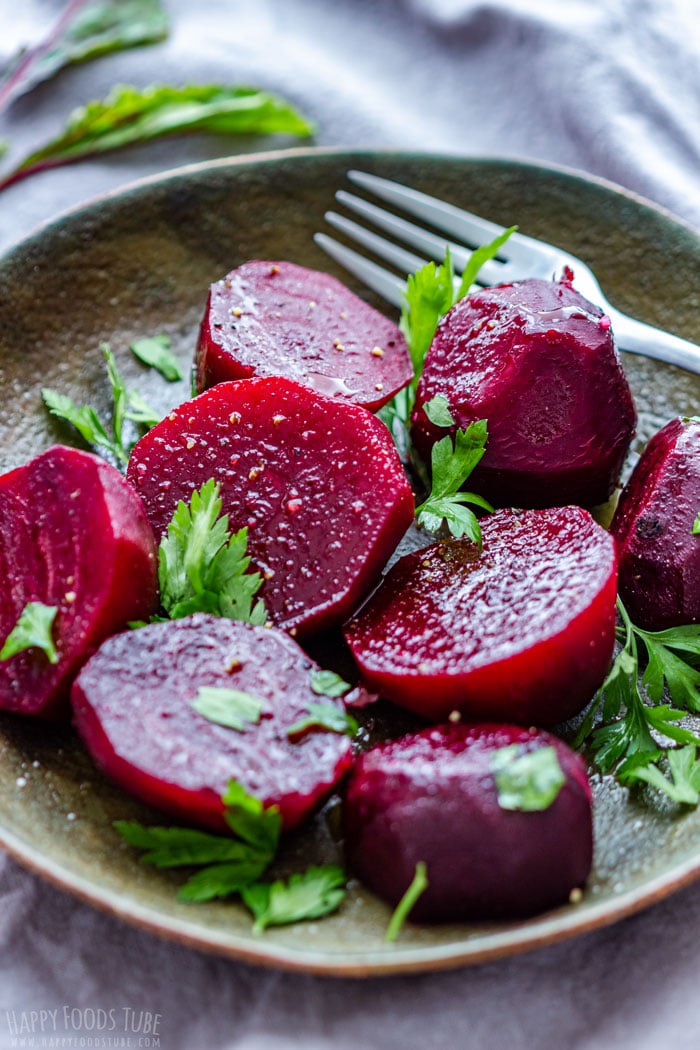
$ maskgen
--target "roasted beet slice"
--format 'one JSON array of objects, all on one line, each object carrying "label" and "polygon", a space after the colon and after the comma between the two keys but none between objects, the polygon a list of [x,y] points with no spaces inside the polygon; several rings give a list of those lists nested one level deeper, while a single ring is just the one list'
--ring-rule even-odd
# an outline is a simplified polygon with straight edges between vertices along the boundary
[{"label": "roasted beet slice", "polygon": [[418,388],[411,432],[415,446],[428,464],[432,445],[447,432],[429,422],[422,406],[438,394],[446,396],[455,424],[462,428],[481,417],[488,420],[489,435],[485,455],[471,476],[469,486],[498,506],[542,507],[575,503],[588,507],[606,501],[614,490],[635,426],[636,416],[631,394],[614,345],[609,319],[564,281],[532,280],[482,290],[459,301],[438,326]]},{"label": "roasted beet slice", "polygon": [[649,442],[620,498],[611,527],[618,549],[620,595],[634,622],[647,630],[659,630],[700,621],[700,535],[693,533],[693,526],[700,509],[700,419],[680,418],[667,423]]},{"label": "roasted beet slice", "polygon": [[220,484],[223,506],[233,529],[248,526],[248,550],[266,580],[261,593],[273,622],[306,633],[342,622],[363,598],[413,519],[413,497],[386,427],[363,408],[330,398],[291,380],[272,377],[221,384],[179,407],[136,444],[126,473],[144,501],[149,518],[158,537],[162,536],[179,500],[189,501],[192,492],[213,476]]},{"label": "roasted beet slice", "polygon": [[82,663],[107,635],[123,628],[128,620],[147,617],[157,608],[156,559],[154,538],[142,505],[133,490],[113,467],[90,453],[58,445],[0,478],[0,574],[6,583],[0,590],[0,646],[13,629],[27,603],[36,602],[59,608],[51,630],[59,657],[54,665],[40,648],[30,648],[0,662],[0,708],[52,718],[66,712],[69,686]]},{"label": "roasted beet slice", "polygon": [[[436,727],[373,748],[358,760],[348,783],[344,809],[345,844],[350,866],[366,885],[394,906],[412,882],[418,862],[426,864],[428,886],[411,911],[411,918],[426,921],[523,917],[565,902],[572,891],[584,885],[592,864],[591,794],[582,760],[562,742],[544,731],[504,725],[487,725]],[[504,809],[500,803],[495,774],[501,749],[515,747],[519,756],[552,747],[565,781],[548,807],[532,811]]]},{"label": "roasted beet slice", "polygon": [[[267,805],[279,805],[285,828],[296,825],[325,798],[352,763],[350,738],[333,732],[314,730],[291,742],[286,730],[308,714],[308,704],[322,700],[342,708],[342,701],[320,697],[311,688],[313,672],[319,669],[292,639],[281,631],[198,614],[184,619],[153,625],[109,638],[85,666],[73,685],[72,700],[76,727],[98,766],[127,791],[181,820],[218,830],[225,828],[221,796],[232,778]],[[202,687],[240,690],[264,703],[258,724],[245,723],[243,732],[212,722],[192,706]]]},{"label": "roasted beet slice", "polygon": [[502,509],[482,522],[483,551],[467,540],[437,543],[400,559],[367,605],[346,627],[346,637],[367,687],[435,722],[443,720],[455,709],[472,718],[550,725],[572,716],[584,706],[607,673],[613,651],[617,570],[614,541],[587,512],[577,507],[515,512]]},{"label": "roasted beet slice", "polygon": [[287,262],[255,261],[246,263],[212,286],[200,331],[196,357],[196,381],[199,392],[223,381],[262,376],[282,375],[312,387],[322,393],[362,405],[374,412],[410,381],[413,371],[404,338],[395,324],[359,298],[334,277]]}]

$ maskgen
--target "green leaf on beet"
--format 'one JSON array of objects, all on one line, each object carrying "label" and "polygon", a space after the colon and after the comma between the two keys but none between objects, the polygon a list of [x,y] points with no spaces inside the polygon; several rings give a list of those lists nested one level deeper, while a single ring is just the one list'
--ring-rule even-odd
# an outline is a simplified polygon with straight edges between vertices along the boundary
[{"label": "green leaf on beet", "polygon": [[59,662],[59,656],[53,638],[53,625],[59,608],[36,601],[27,603],[21,613],[16,624],[7,637],[0,651],[0,660],[6,660],[23,651],[36,648],[44,652],[51,665]]}]

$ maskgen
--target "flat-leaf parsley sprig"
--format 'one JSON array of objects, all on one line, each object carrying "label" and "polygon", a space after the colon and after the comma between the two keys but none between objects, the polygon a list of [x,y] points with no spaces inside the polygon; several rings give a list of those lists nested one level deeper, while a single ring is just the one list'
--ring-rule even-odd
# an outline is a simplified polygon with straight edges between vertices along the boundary
[{"label": "flat-leaf parsley sprig", "polygon": [[[480,526],[476,514],[465,504],[471,504],[491,513],[493,509],[490,503],[475,493],[460,491],[484,453],[488,432],[486,419],[472,422],[465,430],[457,429],[453,438],[448,434],[433,445],[431,452],[431,486],[429,495],[416,509],[418,523],[429,531],[436,532],[444,520],[451,534],[456,538],[466,536],[480,547],[482,539]],[[444,396],[437,395],[424,406],[430,420],[440,426],[455,425]]]},{"label": "flat-leaf parsley sprig", "polygon": [[149,429],[159,421],[160,415],[152,409],[138,392],[128,389],[118,369],[111,348],[104,342],[100,348],[103,355],[112,395],[113,407],[111,420],[108,427],[103,424],[94,408],[88,405],[79,406],[67,396],[49,388],[42,388],[42,396],[44,403],[52,415],[69,423],[75,428],[87,443],[109,452],[115,461],[123,467],[128,463],[131,445],[127,441],[124,430],[126,420],[133,422],[137,427]]},{"label": "flat-leaf parsley sprig", "polygon": [[262,574],[248,571],[252,560],[247,553],[247,527],[230,534],[228,514],[221,514],[222,503],[219,484],[210,478],[200,489],[193,492],[189,504],[179,502],[159,548],[159,582],[162,607],[170,619],[178,619],[196,612],[206,612],[235,620],[265,625],[267,617],[263,600],[254,598],[262,585]]},{"label": "flat-leaf parsley sprig", "polygon": [[378,414],[388,427],[400,453],[406,455],[410,446],[407,430],[424,362],[439,322],[449,311],[455,303],[467,295],[474,283],[482,266],[495,256],[517,227],[513,225],[491,242],[472,252],[463,271],[460,282],[456,282],[449,244],[445,249],[445,261],[441,265],[430,262],[408,277],[405,296],[399,326],[405,336],[415,376]]},{"label": "flat-leaf parsley sprig", "polygon": [[282,925],[323,916],[337,909],[345,897],[345,873],[336,865],[311,867],[305,872],[293,874],[288,879],[265,883],[258,881],[276,857],[280,839],[281,819],[277,806],[266,807],[235,780],[231,780],[222,798],[225,819],[234,837],[225,836],[183,827],[146,827],[136,821],[116,821],[114,827],[128,844],[144,851],[142,862],[161,868],[194,867],[200,868],[180,887],[178,899],[193,903],[239,895],[255,918],[254,931],[260,934],[268,925]]},{"label": "flat-leaf parsley sprig", "polygon": [[[606,773],[614,769],[624,783],[644,780],[665,791],[662,780],[672,798],[676,779],[693,780],[695,775],[688,763],[700,742],[700,738],[690,730],[678,724],[688,711],[700,711],[700,674],[690,661],[700,656],[700,625],[675,628],[660,632],[645,631],[633,624],[622,602],[618,599],[618,610],[622,621],[616,632],[621,647],[603,684],[594,699],[575,741],[577,747],[590,735],[595,763]],[[648,660],[640,685],[638,642],[644,646]],[[658,742],[659,735],[683,745],[680,749],[667,748]],[[656,766],[661,761],[668,763],[673,780],[667,780]],[[673,704],[662,703],[665,685]],[[604,724],[593,730],[594,721],[600,712]],[[686,802],[691,791],[685,790]]]}]

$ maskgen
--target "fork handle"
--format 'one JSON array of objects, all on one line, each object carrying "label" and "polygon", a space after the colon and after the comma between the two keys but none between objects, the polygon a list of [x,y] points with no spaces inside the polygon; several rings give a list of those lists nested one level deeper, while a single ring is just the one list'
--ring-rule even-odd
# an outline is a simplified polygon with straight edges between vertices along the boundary
[{"label": "fork handle", "polygon": [[610,317],[617,345],[622,350],[659,360],[685,369],[696,374],[700,374],[700,346],[632,318],[610,307],[606,311]]}]

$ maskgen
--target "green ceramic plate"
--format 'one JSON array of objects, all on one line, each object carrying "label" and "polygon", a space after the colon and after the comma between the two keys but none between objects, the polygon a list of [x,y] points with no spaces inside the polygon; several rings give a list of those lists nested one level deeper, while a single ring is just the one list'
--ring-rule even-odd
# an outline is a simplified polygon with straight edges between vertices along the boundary
[{"label": "green ceramic plate", "polygon": [[[145,181],[65,215],[18,246],[0,262],[0,372],[3,408],[0,424],[0,470],[11,468],[55,442],[71,440],[67,431],[46,416],[40,401],[40,386],[47,385],[108,408],[99,342],[109,340],[130,380],[165,411],[186,396],[186,383],[173,388],[129,358],[128,342],[136,337],[166,330],[188,365],[209,283],[248,258],[287,259],[338,273],[311,240],[348,168],[361,167],[435,193],[505,225],[516,221],[525,232],[554,241],[590,263],[613,302],[636,316],[699,342],[700,236],[666,213],[607,184],[567,172],[510,162],[399,154],[304,150],[201,165]],[[595,776],[596,865],[582,902],[521,923],[405,928],[396,945],[383,942],[389,909],[355,885],[338,915],[253,936],[248,914],[234,902],[187,906],[174,898],[180,876],[147,869],[113,831],[112,820],[129,817],[157,823],[159,817],[108,784],[96,771],[70,729],[34,725],[9,715],[0,718],[0,842],[20,861],[68,891],[154,933],[215,952],[273,966],[327,974],[373,975],[434,969],[490,959],[549,943],[614,921],[674,891],[700,874],[700,810],[686,814],[643,795],[632,797],[610,779]],[[673,414],[698,412],[700,380],[672,368],[629,357],[625,361],[641,412],[641,439]],[[284,870],[338,857],[330,812],[289,843],[282,861]]]}]

